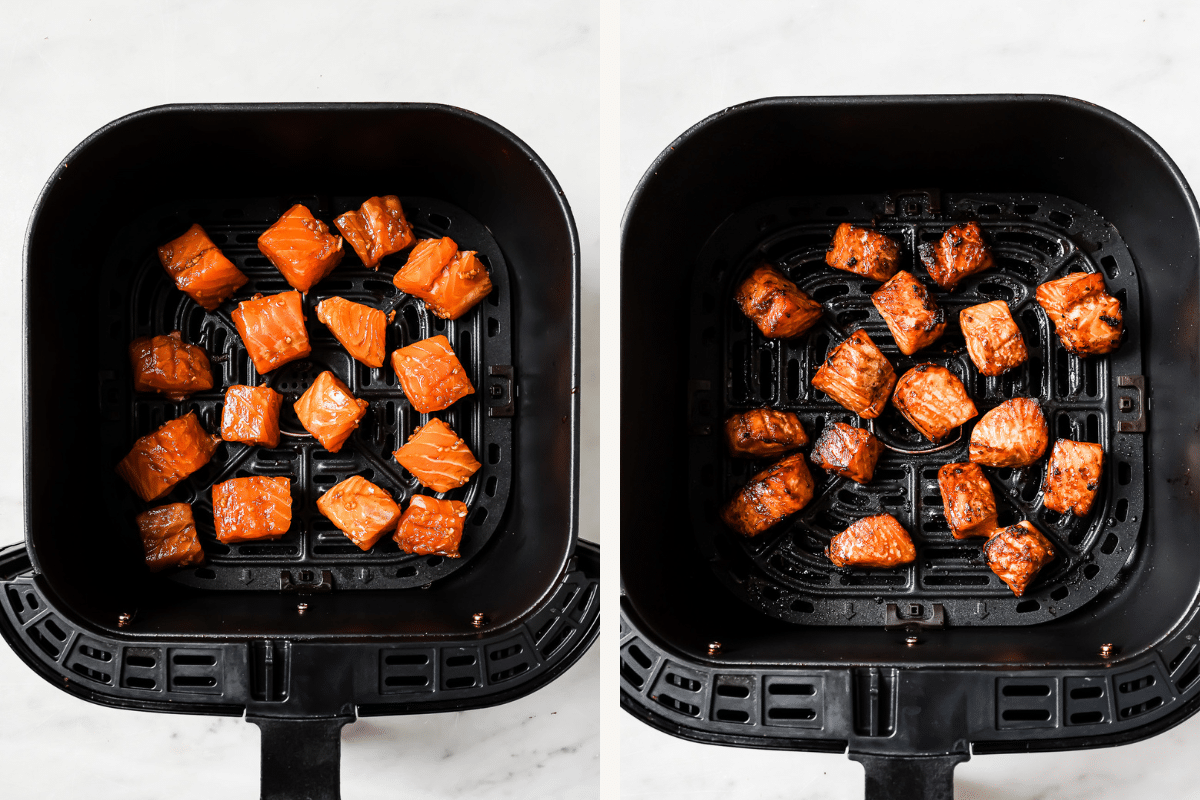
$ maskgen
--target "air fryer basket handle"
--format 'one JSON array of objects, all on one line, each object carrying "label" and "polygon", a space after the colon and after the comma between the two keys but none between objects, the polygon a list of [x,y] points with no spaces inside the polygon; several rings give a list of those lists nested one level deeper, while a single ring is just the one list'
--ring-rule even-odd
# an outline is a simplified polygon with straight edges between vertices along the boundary
[{"label": "air fryer basket handle", "polygon": [[956,765],[970,758],[965,752],[933,756],[897,756],[864,754],[851,752],[848,757],[863,764],[865,771],[865,800],[953,800],[953,772]]},{"label": "air fryer basket handle", "polygon": [[340,750],[341,728],[354,720],[347,718],[303,719],[286,719],[248,716],[246,720],[255,724],[261,729],[261,783],[260,796],[262,800],[340,800]]}]

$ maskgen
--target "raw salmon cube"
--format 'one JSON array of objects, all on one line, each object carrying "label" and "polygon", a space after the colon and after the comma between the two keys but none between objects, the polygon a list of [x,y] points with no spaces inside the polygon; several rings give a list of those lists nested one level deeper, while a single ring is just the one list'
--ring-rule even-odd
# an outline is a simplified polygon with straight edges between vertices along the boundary
[{"label": "raw salmon cube", "polygon": [[920,364],[907,371],[898,381],[893,396],[893,405],[924,436],[933,442],[941,441],[955,428],[977,416],[978,412],[960,379],[944,367],[934,364]]},{"label": "raw salmon cube", "polygon": [[144,511],[135,518],[144,547],[146,563],[152,573],[169,568],[201,564],[204,560],[204,553],[198,540],[191,506],[186,503],[174,503]]},{"label": "raw salmon cube", "polygon": [[384,365],[387,316],[383,311],[334,296],[321,301],[316,308],[318,320],[326,325],[352,357],[370,367],[379,368]]},{"label": "raw salmon cube", "polygon": [[801,510],[813,497],[814,484],[802,453],[794,453],[754,476],[721,510],[720,515],[723,522],[734,531],[746,537],[753,537],[767,530],[787,517]]},{"label": "raw salmon cube", "polygon": [[221,542],[227,544],[247,541],[276,539],[286,534],[291,524],[290,478],[284,477],[272,477],[254,476],[229,480],[212,486],[212,500],[216,537]]},{"label": "raw salmon cube", "polygon": [[221,438],[227,441],[239,442],[249,445],[262,445],[272,448],[276,447],[280,440],[279,418],[283,399],[281,394],[266,386],[256,387],[244,385],[233,385],[226,390],[223,408]]},{"label": "raw salmon cube", "polygon": [[915,547],[909,534],[892,515],[882,514],[861,519],[833,537],[826,551],[827,555],[836,567],[847,567],[890,568],[914,562],[915,558]]},{"label": "raw salmon cube", "polygon": [[833,240],[826,254],[826,262],[829,266],[876,280],[885,281],[892,277],[899,267],[901,248],[897,242],[885,234],[843,222],[836,230]]},{"label": "raw salmon cube", "polygon": [[808,443],[808,438],[800,420],[794,413],[767,408],[759,408],[732,415],[724,424],[729,454],[736,457],[760,457],[781,455]]},{"label": "raw salmon cube", "polygon": [[1056,557],[1052,543],[1027,520],[1015,525],[995,531],[983,546],[986,563],[1010,588],[1016,596],[1020,598],[1041,569]]},{"label": "raw salmon cube", "polygon": [[393,453],[396,460],[412,474],[424,486],[438,492],[445,492],[465,484],[481,466],[462,439],[442,420],[433,417],[426,425],[417,428],[402,447]]},{"label": "raw salmon cube", "polygon": [[158,248],[157,252],[160,261],[179,289],[192,297],[195,302],[208,311],[213,311],[239,288],[247,283],[248,279],[214,244],[200,225],[194,224],[185,234]]},{"label": "raw salmon cube", "polygon": [[439,499],[416,494],[403,515],[393,537],[403,552],[424,555],[440,555],[453,558],[460,557],[459,548],[467,514],[467,506],[461,501]]},{"label": "raw salmon cube", "polygon": [[927,289],[910,273],[902,270],[898,272],[872,295],[872,302],[886,323],[901,352],[909,356],[936,341],[943,333],[947,325],[945,315]]},{"label": "raw salmon cube", "polygon": [[1050,457],[1044,482],[1043,506],[1063,514],[1070,512],[1078,517],[1087,515],[1094,502],[1100,487],[1100,479],[1103,473],[1103,448],[1099,444],[1062,439],[1057,439]]},{"label": "raw salmon cube", "polygon": [[969,461],[992,467],[1023,467],[1032,464],[1042,457],[1049,443],[1047,422],[1038,402],[1030,398],[1013,398],[986,412],[975,426],[971,434],[969,448]]},{"label": "raw salmon cube", "polygon": [[294,288],[305,293],[326,276],[338,265],[344,254],[342,237],[330,233],[327,225],[314,217],[310,210],[302,204],[296,204],[258,238],[258,248]]},{"label": "raw salmon cube", "polygon": [[965,278],[993,267],[994,263],[978,223],[973,221],[965,224],[952,226],[935,245],[923,245],[920,249],[920,256],[929,274],[942,289],[950,292]]},{"label": "raw salmon cube", "polygon": [[311,354],[311,346],[305,324],[301,294],[295,290],[269,296],[257,295],[250,300],[241,302],[232,314],[232,318],[257,371],[263,375],[288,362],[306,357]]},{"label": "raw salmon cube", "polygon": [[475,392],[473,386],[445,336],[437,335],[392,352],[391,360],[405,394],[414,409],[421,413],[430,413],[447,408],[459,399]]},{"label": "raw salmon cube", "polygon": [[883,449],[883,443],[868,430],[837,422],[825,429],[816,443],[809,459],[823,468],[861,484],[866,484],[871,480],[879,457]]},{"label": "raw salmon cube", "polygon": [[357,211],[348,211],[335,219],[336,227],[357,253],[364,266],[375,269],[382,258],[400,251],[412,244],[414,240],[412,229],[405,216],[398,196],[390,195],[381,197],[373,197],[364,202]]},{"label": "raw salmon cube", "polygon": [[969,356],[981,373],[986,376],[997,376],[1025,362],[1028,357],[1026,345],[1005,301],[997,300],[965,308],[961,311],[959,317]]},{"label": "raw salmon cube", "polygon": [[974,462],[946,464],[940,468],[938,474],[939,489],[943,501],[944,515],[955,539],[979,536],[989,536],[998,526],[998,512],[993,490],[982,469]]},{"label": "raw salmon cube", "polygon": [[183,342],[179,330],[166,336],[140,337],[130,343],[129,352],[134,378],[134,390],[140,392],[157,392],[176,402],[184,400],[196,392],[213,388],[213,378],[208,356],[202,348]]},{"label": "raw salmon cube", "polygon": [[812,379],[812,386],[821,391],[847,409],[866,419],[874,419],[880,415],[897,380],[893,367],[864,330],[859,329],[832,349]]},{"label": "raw salmon cube", "polygon": [[393,277],[393,284],[404,293],[426,300],[435,282],[457,252],[457,244],[447,236],[440,239],[419,240],[410,253],[405,264]]},{"label": "raw salmon cube", "polygon": [[491,292],[492,284],[487,270],[479,260],[475,251],[459,251],[452,258],[432,286],[425,301],[427,309],[435,315],[444,319],[458,319]]},{"label": "raw salmon cube", "polygon": [[151,502],[165,495],[179,482],[205,465],[214,454],[220,438],[206,433],[193,410],[180,418],[169,421],[152,433],[138,439],[130,452],[117,466],[117,472],[145,502]]},{"label": "raw salmon cube", "polygon": [[356,399],[345,384],[335,377],[332,372],[327,370],[322,372],[293,406],[302,425],[330,452],[338,452],[364,416],[369,405],[367,401]]},{"label": "raw salmon cube", "polygon": [[363,551],[367,551],[389,531],[395,527],[401,516],[400,508],[387,491],[359,476],[353,476],[332,487],[317,500],[317,509]]},{"label": "raw salmon cube", "polygon": [[775,266],[764,264],[757,267],[738,288],[734,298],[743,312],[767,338],[793,338],[803,334],[820,320],[824,308],[802,291]]}]

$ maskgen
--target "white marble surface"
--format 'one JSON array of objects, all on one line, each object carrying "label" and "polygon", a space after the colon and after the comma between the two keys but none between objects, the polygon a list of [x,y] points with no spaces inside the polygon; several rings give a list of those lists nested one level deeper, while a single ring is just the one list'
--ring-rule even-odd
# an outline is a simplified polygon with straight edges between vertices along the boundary
[{"label": "white marble surface", "polygon": [[[1168,151],[1196,187],[1200,181],[1200,116],[1194,99],[1200,91],[1200,51],[1194,45],[1200,14],[1197,4],[1110,2],[1001,3],[723,2],[696,0],[687,4],[627,1],[622,8],[621,183],[625,199],[653,158],[687,127],[724,107],[760,97],[790,95],[1028,92],[1067,94],[1105,106],[1139,125]],[[768,753],[692,744],[661,734],[627,716],[621,722],[621,779],[624,797],[801,798],[843,800],[862,797],[862,768],[841,756]],[[1088,798],[1198,797],[1199,768],[1193,754],[1200,743],[1200,718],[1193,717],[1178,728],[1145,742],[1114,749],[1039,755],[978,757],[958,768],[956,797],[965,800]]]},{"label": "white marble surface", "polygon": [[[543,157],[563,186],[579,226],[583,258],[583,535],[598,539],[597,452],[599,181],[603,164],[595,158],[598,132],[590,120],[599,81],[598,3],[450,2],[293,2],[0,3],[0,373],[9,377],[0,394],[0,546],[21,539],[20,304],[21,248],[26,221],[42,184],[62,157],[93,130],[126,113],[157,104],[190,101],[436,101],[470,108],[511,129]],[[240,720],[138,713],[97,707],[64,694],[33,675],[6,646],[0,651],[0,796],[16,798],[257,798],[258,731]],[[526,797],[594,798],[599,774],[599,652],[595,647],[581,662],[541,692],[498,708],[456,714],[370,719],[347,728],[343,737],[343,790],[345,798]]]}]

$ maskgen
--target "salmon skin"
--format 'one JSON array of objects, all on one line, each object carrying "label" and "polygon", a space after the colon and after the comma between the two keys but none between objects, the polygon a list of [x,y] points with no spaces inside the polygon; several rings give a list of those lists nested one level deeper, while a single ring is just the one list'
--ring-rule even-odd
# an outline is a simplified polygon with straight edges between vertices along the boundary
[{"label": "salmon skin", "polygon": [[249,445],[263,445],[273,449],[280,441],[279,419],[283,398],[281,394],[266,386],[256,387],[244,385],[233,385],[226,390],[223,407],[221,437],[225,441],[238,442]]},{"label": "salmon skin", "polygon": [[229,480],[212,486],[212,501],[216,538],[226,544],[249,541],[277,539],[287,533],[291,523],[290,479],[286,477],[272,477],[255,476]]},{"label": "salmon skin", "polygon": [[939,489],[943,501],[944,515],[955,539],[961,539],[977,536],[990,536],[998,526],[998,512],[993,490],[982,469],[972,462],[946,464],[939,469],[938,476]]},{"label": "salmon skin", "polygon": [[836,567],[892,568],[915,561],[915,547],[909,534],[893,515],[881,514],[861,519],[833,537],[826,551],[827,556]]},{"label": "salmon skin", "polygon": [[403,515],[393,537],[403,552],[424,555],[440,555],[452,558],[460,557],[459,548],[467,514],[467,506],[461,501],[439,499],[416,494]]},{"label": "salmon skin", "polygon": [[151,502],[165,495],[178,483],[204,466],[214,454],[221,438],[207,434],[193,410],[182,417],[169,421],[152,433],[138,439],[132,449],[117,466],[117,472],[145,502]]},{"label": "salmon skin", "polygon": [[389,531],[397,525],[401,516],[400,508],[388,492],[360,476],[353,476],[332,487],[317,500],[317,509],[362,550],[367,551]]},{"label": "salmon skin", "polygon": [[804,333],[820,320],[824,308],[802,291],[776,267],[768,264],[762,264],[756,268],[739,287],[734,297],[743,313],[756,325],[766,338],[794,338]]},{"label": "salmon skin", "polygon": [[421,240],[413,249],[406,264],[394,276],[393,283],[402,291],[423,300],[428,310],[436,316],[446,319],[457,319],[490,293],[492,288],[489,274],[478,258],[476,251],[457,251],[457,246],[449,237],[436,240]]},{"label": "salmon skin", "polygon": [[474,392],[473,386],[445,335],[437,335],[392,352],[391,360],[404,392],[410,403],[419,413],[430,413],[446,409],[456,401]]},{"label": "salmon skin", "polygon": [[144,547],[146,563],[151,572],[158,572],[168,568],[194,565],[204,563],[204,553],[198,539],[191,506],[186,503],[174,503],[144,511],[135,518]]},{"label": "salmon skin", "polygon": [[426,425],[417,428],[402,447],[393,453],[394,458],[424,486],[436,492],[445,492],[465,484],[481,466],[462,439],[442,420],[433,417]]},{"label": "salmon skin", "polygon": [[186,293],[199,305],[207,311],[214,311],[239,288],[248,282],[248,277],[237,268],[214,244],[199,224],[194,224],[186,233],[157,249],[159,260],[178,288]]},{"label": "salmon skin", "polygon": [[309,356],[312,352],[305,324],[301,294],[295,290],[268,296],[256,295],[250,300],[241,302],[231,315],[256,370],[262,375],[286,363]]},{"label": "salmon skin", "polygon": [[327,326],[341,345],[358,361],[370,367],[380,368],[384,365],[387,316],[383,311],[335,296],[322,300],[316,307],[317,319]]},{"label": "salmon skin", "polygon": [[258,248],[279,271],[292,287],[305,294],[336,267],[344,255],[343,241],[340,236],[330,233],[327,225],[316,218],[305,205],[295,204],[258,238]]},{"label": "salmon skin", "polygon": [[831,244],[827,251],[825,260],[828,266],[876,280],[885,281],[892,277],[898,269],[901,250],[900,244],[885,234],[842,222],[836,230]]},{"label": "salmon skin", "polygon": [[332,372],[327,370],[320,373],[314,382],[293,405],[301,424],[330,452],[338,452],[355,429],[366,412],[368,405],[367,401],[356,399],[345,384],[335,377]]},{"label": "salmon skin", "polygon": [[134,339],[129,345],[129,354],[134,377],[134,389],[138,392],[158,392],[174,402],[185,400],[195,392],[213,389],[213,378],[208,356],[202,348],[183,342],[179,330],[166,336],[142,337]]},{"label": "salmon skin", "polygon": [[410,253],[406,262],[393,278],[393,284],[399,289],[407,294],[423,299],[427,296],[436,281],[457,251],[457,245],[449,236],[438,239],[427,239],[418,241]]},{"label": "salmon skin", "polygon": [[1044,454],[1049,442],[1048,424],[1038,402],[1030,398],[1013,398],[986,412],[975,426],[971,434],[969,446],[969,458],[972,462],[993,467],[1023,467],[1034,463]]},{"label": "salmon skin", "polygon": [[919,255],[930,276],[944,290],[951,291],[965,278],[994,267],[994,261],[984,240],[982,231],[977,222],[972,221],[965,224],[955,225],[948,229],[936,244],[920,245]]},{"label": "salmon skin", "polygon": [[372,197],[365,201],[358,210],[346,212],[335,219],[335,225],[344,238],[349,242],[365,267],[377,269],[379,261],[384,257],[398,252],[411,245],[414,240],[412,229],[405,216],[399,198],[393,195]]}]

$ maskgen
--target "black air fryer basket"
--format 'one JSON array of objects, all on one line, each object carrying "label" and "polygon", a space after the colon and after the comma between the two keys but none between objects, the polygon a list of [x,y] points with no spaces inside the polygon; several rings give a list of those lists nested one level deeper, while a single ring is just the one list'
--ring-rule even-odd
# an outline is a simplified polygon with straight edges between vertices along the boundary
[{"label": "black air fryer basket", "polygon": [[[656,160],[639,185],[625,215],[622,246],[622,703],[628,711],[661,730],[698,741],[751,747],[845,752],[864,764],[869,798],[951,797],[953,766],[971,754],[1098,747],[1152,736],[1193,714],[1200,702],[1198,497],[1188,483],[1200,464],[1199,226],[1195,199],[1173,162],[1149,137],[1110,112],[1076,100],[1040,96],[766,99],[725,110],[690,129]],[[1056,514],[1041,504],[1044,462],[1023,470],[989,470],[1004,525],[1029,518],[1053,540],[1058,557],[1018,599],[983,564],[979,540],[954,541],[942,515],[936,475],[940,464],[966,460],[967,437],[936,453],[891,408],[872,424],[889,448],[866,487],[814,470],[814,501],[788,522],[752,541],[734,535],[716,520],[717,508],[763,464],[732,460],[724,454],[722,423],[734,411],[766,405],[797,412],[813,440],[826,425],[855,418],[809,385],[831,344],[864,327],[901,373],[922,360],[940,362],[962,377],[981,413],[1016,395],[1039,398],[1054,436],[1097,442],[1106,450],[1106,470],[1095,509],[1083,520]],[[937,298],[952,323],[942,340],[911,358],[900,355],[869,297],[879,284],[824,267],[824,252],[839,222],[871,224],[903,243],[906,270],[925,272],[914,254],[955,222],[979,220],[998,265]],[[1032,294],[1038,284],[1076,271],[1099,272],[1124,307],[1125,338],[1115,354],[1082,360],[1065,352]],[[778,265],[827,309],[819,326],[795,341],[765,340],[732,303],[733,289],[763,259]],[[970,366],[956,322],[960,308],[995,299],[1007,300],[1030,349],[1030,362],[1000,378],[983,378]],[[835,570],[822,553],[832,534],[871,513],[892,513],[915,535],[917,563],[896,570]],[[644,458],[647,452],[673,454],[675,469]]]},{"label": "black air fryer basket", "polygon": [[[25,246],[25,544],[0,552],[0,632],[30,667],[59,687],[95,703],[163,712],[244,715],[263,729],[263,797],[337,797],[340,727],[360,716],[450,711],[495,705],[539,689],[570,666],[595,639],[598,625],[598,549],[577,539],[579,260],[575,223],[557,182],[536,154],[504,128],[465,110],[429,104],[167,106],[134,113],[89,136],[56,170],[34,208]],[[449,494],[469,506],[460,559],[404,554],[387,538],[364,554],[314,509],[318,495],[353,474],[386,487],[404,506],[420,486],[390,455],[427,418],[410,408],[389,366],[372,370],[352,360],[316,319],[315,304],[333,294],[396,312],[388,331],[388,350],[440,333],[449,337],[477,391],[440,415],[462,436],[483,465],[468,485]],[[353,252],[304,299],[313,355],[258,378],[228,315],[239,299],[289,288],[256,247],[257,236],[295,202],[327,222],[374,194],[398,193],[419,237],[451,236],[464,249],[478,250],[495,283],[493,293],[458,321],[441,321],[390,284],[404,254],[384,259],[378,272],[363,268]],[[236,383],[267,383],[285,395],[282,444],[274,450],[224,442],[211,462],[162,500],[192,502],[207,563],[153,577],[143,568],[133,516],[143,508],[113,470],[136,438],[191,410],[211,433],[219,430],[224,387]],[[278,541],[222,545],[213,538],[210,487],[223,479],[256,474],[288,476],[293,490],[293,528]],[[178,404],[133,393],[127,351],[130,339],[177,330],[209,352],[217,387]],[[154,250],[198,221],[251,281],[209,315],[173,286]],[[289,406],[325,368],[371,405],[359,428],[339,454],[328,453],[301,429]]]}]

